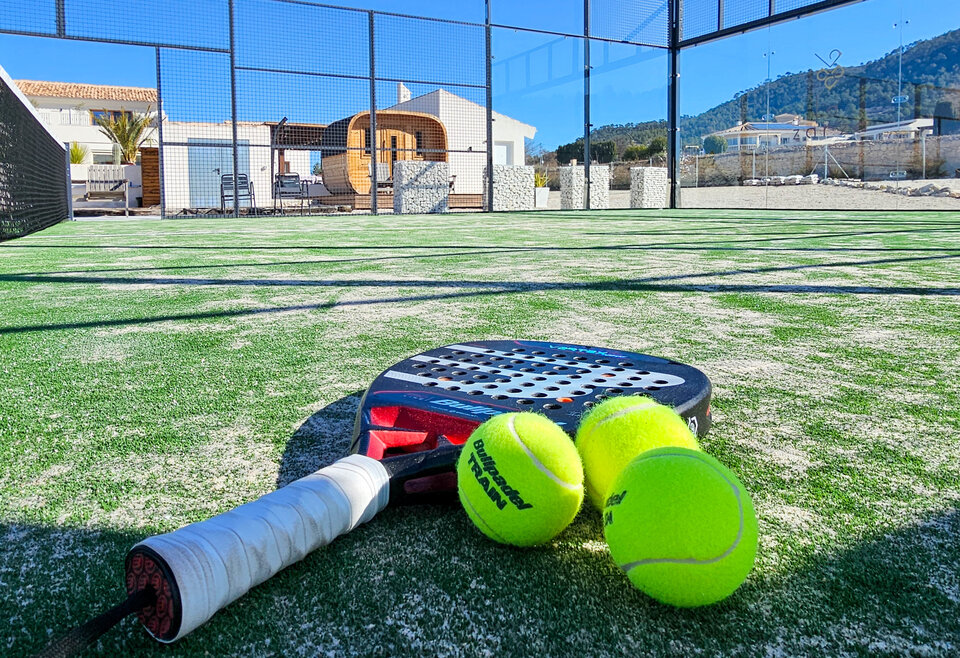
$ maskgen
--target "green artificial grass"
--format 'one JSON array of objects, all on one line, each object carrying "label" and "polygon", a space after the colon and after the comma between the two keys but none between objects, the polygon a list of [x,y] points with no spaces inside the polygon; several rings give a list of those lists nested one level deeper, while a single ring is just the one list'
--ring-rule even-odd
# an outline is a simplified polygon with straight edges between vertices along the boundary
[{"label": "green artificial grass", "polygon": [[957,214],[709,211],[615,211],[607,212],[70,222],[0,247],[0,654],[24,656],[123,597],[123,556],[138,539],[209,517],[264,494],[346,454],[361,390],[386,366],[421,350],[459,341],[516,337],[585,343],[656,354],[696,365],[713,380],[715,426],[702,445],[741,476],[758,509],[761,539],[757,565],[742,589],[718,606],[693,611],[664,608],[633,589],[609,558],[598,513],[588,508],[549,546],[530,550],[507,549],[484,538],[456,506],[395,507],[254,590],[183,641],[162,648],[130,619],[102,639],[95,650],[111,655],[471,655],[947,655],[960,651],[960,221]]}]

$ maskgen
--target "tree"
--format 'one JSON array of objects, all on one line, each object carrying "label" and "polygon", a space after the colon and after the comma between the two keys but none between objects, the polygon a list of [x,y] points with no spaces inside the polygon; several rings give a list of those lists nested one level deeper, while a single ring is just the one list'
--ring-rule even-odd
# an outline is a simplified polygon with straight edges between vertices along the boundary
[{"label": "tree", "polygon": [[706,154],[718,154],[726,152],[727,145],[726,140],[719,136],[715,135],[710,135],[705,138],[703,144],[703,149]]},{"label": "tree", "polygon": [[136,160],[137,153],[140,147],[147,139],[152,131],[153,123],[153,117],[148,114],[121,111],[119,112],[96,117],[95,121],[101,132],[120,148],[123,164],[133,164]]},{"label": "tree", "polygon": [[[580,138],[570,144],[562,145],[557,148],[557,159],[560,165],[567,165],[570,161],[575,159],[579,163],[583,163],[585,159],[584,152],[584,140]],[[600,163],[608,163],[613,161],[616,156],[616,143],[612,141],[607,141],[591,142],[591,158]]]},{"label": "tree", "polygon": [[626,148],[623,153],[622,158],[625,161],[638,161],[645,160],[648,156],[646,147],[634,144]]},{"label": "tree", "polygon": [[647,156],[652,157],[660,154],[666,152],[667,148],[667,141],[666,137],[659,136],[653,138],[647,148]]},{"label": "tree", "polygon": [[530,165],[537,165],[541,164],[548,153],[541,143],[536,141],[528,140],[525,147],[525,164]]},{"label": "tree", "polygon": [[612,141],[600,141],[595,143],[591,143],[591,158],[602,164],[613,162],[616,157],[616,142]]},{"label": "tree", "polygon": [[580,138],[571,143],[559,146],[556,151],[558,163],[563,166],[567,165],[570,161],[575,159],[579,162],[583,162],[584,158],[584,146],[583,139]]},{"label": "tree", "polygon": [[312,168],[312,173],[314,176],[318,176],[322,175],[322,170],[321,163],[319,162],[315,162]]}]

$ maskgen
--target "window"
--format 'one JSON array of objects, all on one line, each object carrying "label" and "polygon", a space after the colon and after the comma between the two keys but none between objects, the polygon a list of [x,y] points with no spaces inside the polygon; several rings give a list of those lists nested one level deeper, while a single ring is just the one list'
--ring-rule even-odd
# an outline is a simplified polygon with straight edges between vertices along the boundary
[{"label": "window", "polygon": [[507,165],[514,165],[513,150],[513,143],[505,141],[496,141],[494,144],[494,164]]},{"label": "window", "polygon": [[415,131],[415,147],[417,156],[423,156],[424,152],[423,145],[423,136],[421,131]]},{"label": "window", "polygon": [[97,118],[101,118],[112,121],[116,121],[125,116],[129,121],[132,117],[132,112],[128,111],[95,110],[90,110],[90,115],[93,122],[96,123]]},{"label": "window", "polygon": [[95,152],[93,155],[93,164],[115,164],[115,159],[113,153],[99,153]]},{"label": "window", "polygon": [[361,137],[361,141],[364,145],[364,152],[366,155],[370,155],[372,151],[372,147],[371,132],[369,129],[360,129]]}]

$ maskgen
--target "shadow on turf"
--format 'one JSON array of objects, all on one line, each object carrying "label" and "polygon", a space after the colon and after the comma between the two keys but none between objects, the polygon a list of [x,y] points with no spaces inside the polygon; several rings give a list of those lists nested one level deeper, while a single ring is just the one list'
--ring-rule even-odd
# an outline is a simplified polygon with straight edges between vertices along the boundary
[{"label": "shadow on turf", "polygon": [[[625,244],[581,247],[522,247],[508,248],[478,247],[470,251],[451,251],[411,254],[407,255],[358,258],[297,260],[262,262],[236,262],[146,267],[126,267],[68,270],[25,272],[3,275],[14,277],[23,277],[74,274],[93,274],[123,272],[177,271],[210,269],[261,268],[297,265],[331,265],[347,263],[360,263],[402,260],[424,260],[463,256],[485,256],[499,254],[512,254],[528,252],[564,252],[637,251],[650,250],[654,251],[729,252],[783,252],[830,253],[936,253],[948,256],[960,253],[960,249],[929,247],[875,247],[871,248],[839,247],[744,247],[647,245]],[[390,249],[409,249],[414,247],[330,247],[329,250]],[[454,247],[447,246],[434,249],[450,249]]]},{"label": "shadow on turf", "polygon": [[332,463],[347,454],[353,436],[355,417],[364,391],[357,391],[330,404],[313,414],[299,426],[288,442],[282,456],[276,483],[278,488]]},{"label": "shadow on turf", "polygon": [[470,298],[496,295],[552,291],[760,293],[806,293],[939,296],[960,296],[960,287],[927,287],[809,284],[761,284],[675,283],[681,280],[830,268],[936,261],[960,258],[960,254],[936,255],[741,269],[593,282],[505,282],[474,280],[309,280],[287,279],[213,279],[0,275],[0,282],[131,285],[240,286],[340,288],[360,287],[441,288],[475,288],[471,290],[443,293],[309,304],[162,315],[149,317],[38,325],[25,325],[0,328],[0,335],[37,331],[108,327],[161,322],[239,317],[295,311],[318,310],[341,306],[361,306]]},{"label": "shadow on turf", "polygon": [[[273,637],[277,651],[284,652],[285,624],[329,625],[322,635],[348,642],[352,633],[388,635],[394,629],[381,625],[372,631],[368,622],[400,614],[411,595],[425,608],[469,610],[471,635],[509,638],[518,626],[546,641],[545,653],[559,655],[577,649],[586,654],[619,639],[613,635],[627,628],[634,643],[655,654],[691,645],[713,654],[736,647],[753,656],[772,648],[788,654],[804,653],[815,645],[817,653],[866,655],[875,641],[897,654],[896,639],[925,648],[928,655],[946,655],[957,637],[960,608],[956,576],[960,566],[960,513],[954,507],[914,524],[890,530],[843,551],[794,556],[788,572],[770,575],[754,574],[736,594],[718,606],[684,611],[659,605],[632,588],[603,549],[599,514],[585,509],[570,528],[557,538],[555,546],[522,550],[500,546],[482,537],[456,506],[391,507],[373,521],[317,552],[255,589],[177,645],[179,654],[242,654],[263,646],[264,636]],[[136,532],[2,523],[0,527],[0,572],[5,586],[0,589],[0,634],[8,656],[30,656],[50,641],[123,598],[123,563],[127,550],[145,535]],[[99,648],[104,655],[165,654],[170,650],[152,641],[132,618],[104,637]],[[444,623],[420,628],[423,641],[470,641],[470,636],[450,637],[457,618],[448,618]],[[570,622],[590,631],[580,648],[568,644],[580,634]],[[359,606],[365,611],[359,617],[346,612]]]}]

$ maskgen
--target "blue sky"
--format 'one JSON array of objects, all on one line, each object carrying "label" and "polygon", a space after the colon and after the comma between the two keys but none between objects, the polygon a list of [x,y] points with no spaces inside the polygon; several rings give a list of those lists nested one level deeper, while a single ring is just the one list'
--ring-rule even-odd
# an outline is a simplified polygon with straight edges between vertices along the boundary
[{"label": "blue sky", "polygon": [[[332,73],[364,77],[368,70],[367,14],[253,0],[237,0],[238,65],[272,72],[241,70],[238,74],[238,110],[241,119],[326,123],[364,109],[370,96],[367,81],[327,76]],[[901,35],[894,27],[902,10],[909,21],[903,31],[906,44],[960,27],[956,0],[870,0],[845,8],[687,50],[681,58],[681,113],[697,114],[731,98],[736,92],[758,85],[767,77],[767,51],[772,51],[772,76],[822,67],[816,55],[826,58],[833,49],[841,51],[840,63],[849,67],[897,49]],[[498,27],[493,34],[494,110],[538,127],[537,141],[549,149],[583,135],[582,39]],[[383,16],[376,21],[378,77],[422,81],[408,84],[416,95],[440,87],[483,104],[483,29]],[[225,48],[229,41],[223,0],[128,0],[123,5],[140,18],[131,22],[112,0],[67,0],[67,29],[81,36],[129,39],[157,39],[184,45],[210,44]],[[154,48],[0,35],[0,63],[16,78],[147,86],[157,84]],[[592,121],[595,126],[666,118],[666,55],[661,49],[620,44],[592,43]],[[222,54],[163,49],[163,87],[168,117],[185,120],[218,121],[229,117],[228,57]],[[666,29],[660,0],[618,3],[614,0],[593,0],[593,32],[614,38],[637,37],[658,41]],[[582,34],[582,3],[568,0],[492,0],[494,23]],[[338,5],[474,22],[484,20],[484,2],[428,0],[333,0]],[[0,29],[47,31],[54,25],[53,0],[30,0],[37,10],[20,14],[0,11]],[[395,81],[378,82],[378,107],[395,103]],[[307,71],[313,75],[290,75],[283,70]],[[691,7],[705,2],[688,0]]]}]

